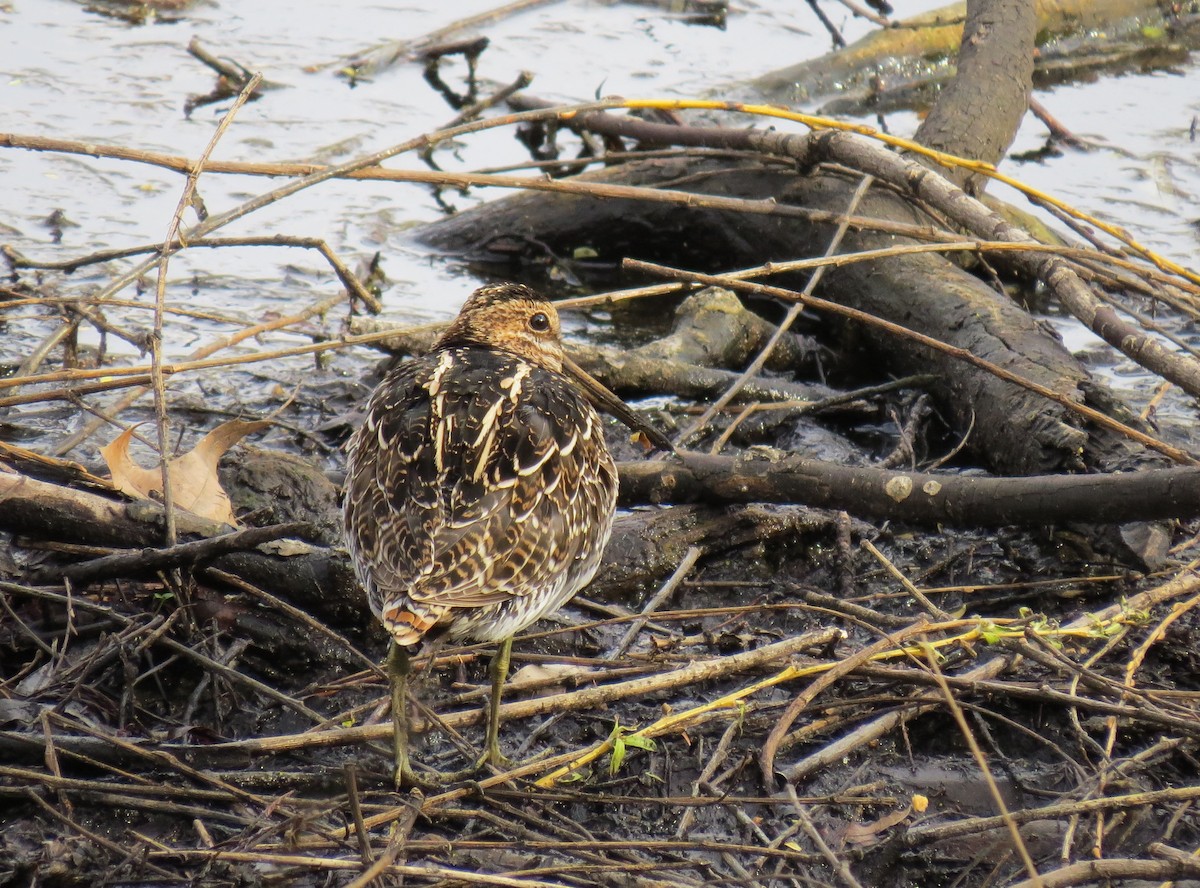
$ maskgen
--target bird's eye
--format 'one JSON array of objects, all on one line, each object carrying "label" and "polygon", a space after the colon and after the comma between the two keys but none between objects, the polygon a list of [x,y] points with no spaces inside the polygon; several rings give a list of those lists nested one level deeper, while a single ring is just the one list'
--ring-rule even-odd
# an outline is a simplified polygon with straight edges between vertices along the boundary
[{"label": "bird's eye", "polygon": [[528,324],[531,330],[538,332],[547,332],[550,328],[550,319],[545,313],[539,312],[532,315],[529,319]]}]

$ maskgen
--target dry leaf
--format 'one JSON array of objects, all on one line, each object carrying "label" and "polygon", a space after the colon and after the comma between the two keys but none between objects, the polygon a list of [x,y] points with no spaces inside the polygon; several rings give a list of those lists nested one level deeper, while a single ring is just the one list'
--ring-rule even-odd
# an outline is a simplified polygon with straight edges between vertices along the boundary
[{"label": "dry leaf", "polygon": [[[175,505],[207,519],[233,525],[237,524],[229,498],[220,485],[217,474],[217,465],[222,455],[244,436],[270,426],[268,421],[233,421],[224,422],[199,441],[191,451],[168,462],[168,471]],[[112,483],[121,491],[132,496],[162,499],[162,480],[160,468],[146,469],[133,462],[129,455],[128,448],[135,426],[125,431],[100,451],[112,475]]]},{"label": "dry leaf", "polygon": [[590,673],[592,670],[570,664],[527,664],[516,671],[506,682],[506,687],[514,688],[532,686],[543,688],[564,685],[569,681],[575,681]]}]

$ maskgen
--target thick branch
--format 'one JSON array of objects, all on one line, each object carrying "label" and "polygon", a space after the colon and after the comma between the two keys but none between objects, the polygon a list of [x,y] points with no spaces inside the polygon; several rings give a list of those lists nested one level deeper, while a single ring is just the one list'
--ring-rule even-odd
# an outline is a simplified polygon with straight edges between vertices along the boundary
[{"label": "thick branch", "polygon": [[984,478],[952,475],[899,472],[844,466],[794,456],[776,460],[724,457],[685,452],[681,462],[662,460],[621,464],[621,501],[627,504],[700,502],[715,503],[763,502],[794,503],[844,510],[861,518],[897,520],[916,524],[984,527],[1010,525],[1036,526],[1066,522],[1113,523],[1200,516],[1200,468],[1155,469],[1133,473],[1098,475],[1049,475],[1014,478]]},{"label": "thick branch", "polygon": [[[1027,108],[1032,81],[1036,19],[1034,4],[1028,0],[968,0],[966,21],[958,57],[957,74],[944,89],[916,133],[914,140],[925,146],[998,165],[1014,137]],[[949,179],[973,194],[980,193],[988,180],[961,169],[953,169],[944,173]]]},{"label": "thick branch", "polygon": [[[846,164],[886,182],[932,207],[975,235],[986,239],[1022,243],[1036,243],[1029,235],[1015,227],[942,176],[854,134],[826,131],[805,138],[764,134],[762,148],[805,159],[809,163],[825,162]],[[1190,394],[1200,397],[1200,362],[1167,348],[1157,340],[1124,320],[1111,308],[1098,302],[1069,261],[1050,254],[1013,252],[1008,258],[1021,272],[1045,283],[1068,311],[1110,345],[1144,367],[1179,385]]]}]

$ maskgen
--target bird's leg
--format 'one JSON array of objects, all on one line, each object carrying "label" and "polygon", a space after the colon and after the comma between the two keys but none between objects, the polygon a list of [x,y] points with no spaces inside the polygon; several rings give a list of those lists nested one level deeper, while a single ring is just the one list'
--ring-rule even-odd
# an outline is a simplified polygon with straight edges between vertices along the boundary
[{"label": "bird's leg", "polygon": [[408,752],[409,738],[409,725],[406,693],[408,676],[411,671],[411,664],[408,652],[401,646],[392,641],[388,654],[387,667],[391,690],[391,713],[393,726],[394,776],[395,787],[399,789],[404,786],[424,786],[424,781],[417,778],[411,768]]},{"label": "bird's leg", "polygon": [[491,661],[489,671],[492,685],[488,711],[485,751],[478,763],[479,768],[489,765],[502,768],[510,766],[511,762],[501,753],[498,740],[502,689],[509,669],[513,638],[510,636],[501,643]]},{"label": "bird's leg", "polygon": [[411,672],[411,660],[407,650],[393,642],[390,647],[386,664],[391,686],[391,703],[393,726],[394,776],[396,788],[411,786],[426,788],[458,781],[474,774],[485,767],[508,768],[512,763],[501,753],[498,742],[501,695],[510,664],[512,637],[501,643],[490,663],[491,692],[488,710],[485,751],[473,767],[462,771],[445,773],[434,771],[427,778],[419,777],[412,769],[408,753],[409,739],[409,724],[406,694],[408,676]]},{"label": "bird's leg", "polygon": [[[386,662],[386,670],[390,680],[394,762],[394,785],[397,790],[407,787],[414,787],[424,790],[433,790],[475,776],[492,758],[487,755],[482,756],[474,766],[459,771],[445,772],[425,767],[420,776],[413,770],[409,756],[410,723],[407,696],[407,683],[412,670],[411,656],[405,648],[393,642],[390,646]],[[507,671],[507,656],[501,678]],[[494,733],[489,727],[489,737]]]}]

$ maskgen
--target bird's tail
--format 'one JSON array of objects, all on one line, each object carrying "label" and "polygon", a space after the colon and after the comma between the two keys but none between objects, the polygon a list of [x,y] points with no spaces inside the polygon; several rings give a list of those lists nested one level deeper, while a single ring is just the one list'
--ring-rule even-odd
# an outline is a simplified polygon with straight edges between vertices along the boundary
[{"label": "bird's tail", "polygon": [[419,645],[424,638],[437,624],[444,611],[422,608],[418,611],[402,603],[382,609],[381,622],[397,644],[403,646]]}]

